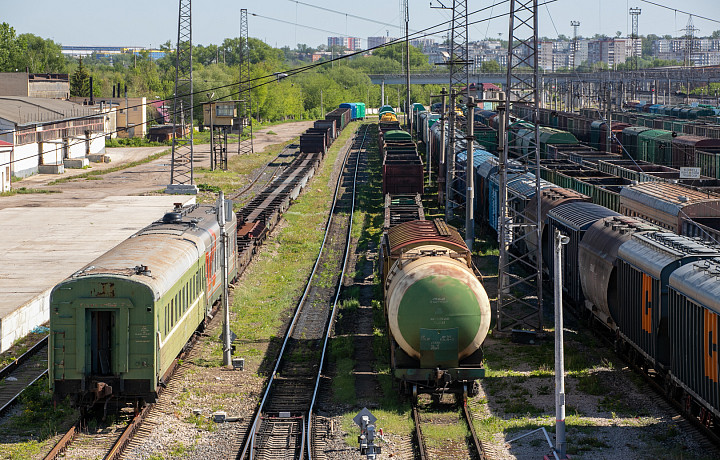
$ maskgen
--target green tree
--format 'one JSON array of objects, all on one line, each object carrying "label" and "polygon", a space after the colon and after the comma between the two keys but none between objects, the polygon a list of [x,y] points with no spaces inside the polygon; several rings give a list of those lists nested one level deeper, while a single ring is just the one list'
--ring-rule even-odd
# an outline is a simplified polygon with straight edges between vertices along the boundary
[{"label": "green tree", "polygon": [[86,97],[90,97],[90,74],[84,66],[80,58],[78,67],[70,78],[70,92],[71,96]]},{"label": "green tree", "polygon": [[481,67],[481,72],[486,73],[497,73],[501,71],[501,67],[499,63],[495,60],[488,60],[490,61],[486,61],[482,62]]},{"label": "green tree", "polygon": [[27,67],[31,73],[63,73],[67,71],[67,62],[61,51],[61,46],[50,39],[46,39],[32,34],[23,34],[18,37],[20,45],[23,49],[22,57],[23,67]]},{"label": "green tree", "polygon": [[[404,56],[405,45],[401,43],[396,44],[377,49],[373,51],[373,56],[388,58],[402,64]],[[420,49],[414,46],[409,46],[409,55],[410,69],[428,68],[430,67],[427,56],[422,53]]]},{"label": "green tree", "polygon": [[14,28],[7,23],[5,22],[0,24],[0,71],[5,72],[12,72],[21,69],[20,57],[22,53],[22,48],[21,44],[16,36]]}]

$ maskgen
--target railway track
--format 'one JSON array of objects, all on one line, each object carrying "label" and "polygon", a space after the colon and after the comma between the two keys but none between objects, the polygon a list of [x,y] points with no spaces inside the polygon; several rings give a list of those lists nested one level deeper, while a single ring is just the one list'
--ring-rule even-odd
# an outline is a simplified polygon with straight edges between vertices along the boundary
[{"label": "railway track", "polygon": [[[238,241],[241,264],[244,268],[256,252],[256,247],[272,229],[290,204],[298,195],[307,182],[312,177],[322,158],[321,154],[303,154],[289,153],[295,146],[291,144],[285,148],[253,179],[249,185],[232,196],[236,198],[248,193],[264,181],[263,191],[255,195],[243,209],[238,212],[239,223],[252,223],[255,230],[262,229],[263,238],[250,242]],[[173,396],[181,390],[176,388],[178,379],[173,376],[159,394],[158,402],[146,405],[138,411],[131,411],[131,415],[120,415],[115,423],[100,428],[88,429],[89,420],[84,419],[78,420],[60,440],[45,459],[66,458],[94,458],[117,459],[139,446],[150,433],[162,415],[172,411]],[[193,343],[187,347],[185,353],[176,360],[172,375],[182,375],[189,364],[189,359],[198,351],[194,344],[199,334],[195,334]],[[206,334],[220,325],[220,315],[214,315],[206,328]]]},{"label": "railway track", "polygon": [[[426,460],[442,458],[466,458],[484,460],[489,458],[484,445],[477,436],[473,422],[473,416],[468,407],[466,395],[455,395],[456,401],[453,409],[441,412],[423,412],[415,400],[412,405],[412,416],[415,426],[415,437],[417,448],[417,455],[420,460]],[[469,435],[464,443],[455,443],[451,445],[443,445],[439,447],[428,447],[422,429],[423,425],[432,424],[438,426],[449,425],[463,422],[467,427]],[[461,415],[462,421],[457,420],[458,408]],[[446,399],[452,395],[445,395]]]},{"label": "railway track", "polygon": [[[314,420],[312,411],[317,398],[328,340],[335,314],[335,309],[347,260],[350,230],[354,205],[356,171],[352,181],[348,180],[341,195],[342,181],[347,175],[341,171],[337,182],[332,206],[323,241],[305,290],[298,304],[285,336],[272,373],[238,456],[242,459],[304,458],[306,451],[309,459],[313,457],[312,438]],[[368,128],[357,137],[345,155],[343,171],[347,166],[354,153],[357,160],[363,147]]]},{"label": "railway track", "polygon": [[285,146],[277,156],[263,167],[251,181],[251,182],[242,189],[227,198],[236,201],[240,200],[246,195],[250,195],[253,190],[261,190],[267,187],[273,179],[289,165],[295,157],[296,150],[299,146],[295,142]]},{"label": "railway track", "polygon": [[48,337],[46,336],[12,362],[0,370],[0,417],[15,404],[23,391],[42,377],[47,374],[48,346]]}]

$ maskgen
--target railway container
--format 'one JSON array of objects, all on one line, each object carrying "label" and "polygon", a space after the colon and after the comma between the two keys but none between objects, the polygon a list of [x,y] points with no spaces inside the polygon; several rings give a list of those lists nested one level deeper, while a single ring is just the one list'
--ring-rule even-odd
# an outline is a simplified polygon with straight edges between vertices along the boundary
[{"label": "railway container", "polygon": [[666,369],[671,363],[672,354],[669,333],[668,281],[673,271],[682,266],[703,258],[710,258],[720,255],[717,247],[712,247],[689,238],[666,232],[634,233],[630,240],[622,244],[618,250],[618,290],[623,296],[623,301],[619,306],[619,313],[616,320],[620,334],[638,350],[657,369]]},{"label": "railway container", "polygon": [[611,129],[613,136],[611,143],[612,147],[611,149],[607,149],[607,139],[608,135],[607,130],[607,123],[602,120],[596,120],[591,123],[590,142],[590,146],[601,151],[608,151],[616,153],[621,153],[621,150],[616,139],[620,138],[624,129],[631,126],[626,123],[611,123]]},{"label": "railway container", "polygon": [[631,126],[624,129],[622,133],[622,145],[629,156],[634,159],[638,159],[638,137],[641,133],[650,129],[650,128],[638,126]]},{"label": "railway container", "polygon": [[632,234],[637,232],[658,231],[658,227],[640,219],[626,216],[614,215],[597,220],[586,231],[580,243],[578,251],[578,272],[582,291],[586,299],[586,305],[601,322],[613,330],[617,328],[615,320],[618,316],[622,295],[618,290],[617,278],[618,250],[621,245],[630,239]]},{"label": "railway container", "polygon": [[[577,139],[571,133],[553,128],[539,127],[539,145],[541,157],[548,158],[547,146],[550,144],[578,144]],[[519,148],[523,155],[528,155],[530,147],[534,141],[534,127],[528,127],[523,129],[519,129],[516,137],[514,141],[514,145]]]},{"label": "railway container", "polygon": [[457,230],[438,219],[407,222],[390,228],[383,236],[381,251],[383,266],[383,284],[385,295],[385,314],[391,336],[391,363],[395,378],[400,380],[406,391],[435,392],[449,391],[474,393],[473,382],[484,375],[481,346],[489,329],[491,311],[488,296],[472,268],[471,254]]},{"label": "railway container", "polygon": [[[677,358],[672,360],[671,373],[674,386],[679,386],[701,403],[705,407],[709,407],[717,420],[720,416],[720,341],[718,337],[720,330],[720,284],[717,279],[720,274],[720,259],[713,258],[693,262],[680,267],[671,274],[669,281],[668,320],[670,347]],[[691,412],[695,415],[701,415],[702,411],[694,407]],[[704,422],[710,417],[700,417]]]},{"label": "railway container", "polygon": [[592,203],[580,201],[574,201],[554,208],[547,213],[548,226],[546,230],[548,237],[543,240],[543,258],[550,273],[554,273],[553,250],[554,240],[553,236],[556,229],[571,239],[565,247],[562,256],[562,271],[567,275],[563,277],[563,289],[569,302],[575,305],[581,305],[584,300],[579,277],[575,275],[579,274],[578,258],[580,242],[587,231],[597,220],[613,216],[619,216],[619,214],[605,207]]},{"label": "railway container", "polygon": [[[49,378],[54,397],[59,400],[69,395],[78,404],[91,402],[109,396],[120,398],[153,401],[173,361],[199,326],[203,323],[213,304],[221,295],[221,267],[218,247],[220,230],[216,217],[216,208],[209,205],[192,205],[176,208],[157,221],[135,234],[54,287],[50,295]],[[232,212],[228,223],[230,280],[237,274],[236,251],[236,221]]]},{"label": "railway container", "polygon": [[636,159],[656,164],[669,165],[672,161],[672,132],[660,129],[652,129],[640,133],[638,137],[638,155]]},{"label": "railway container", "polygon": [[314,128],[329,129],[330,135],[331,140],[334,140],[337,136],[336,124],[334,120],[318,120],[314,122]]},{"label": "railway container", "polygon": [[417,152],[400,152],[388,151],[384,157],[383,164],[383,194],[408,194],[423,193],[424,189],[423,177],[423,163]]},{"label": "railway container", "polygon": [[360,119],[365,119],[366,115],[366,104],[362,102],[356,102],[357,112],[357,118]]},{"label": "railway container", "polygon": [[381,116],[385,113],[389,113],[396,114],[396,113],[393,107],[389,105],[384,105],[380,107],[378,111],[378,115]]},{"label": "railway container", "polygon": [[[538,220],[540,223],[540,243],[538,240],[536,232],[529,232],[525,238],[525,244],[529,251],[531,259],[539,245],[541,244],[543,248],[548,247],[547,239],[550,238],[550,233],[546,231],[548,213],[555,208],[568,203],[579,201],[589,202],[590,197],[579,193],[573,190],[557,187],[549,187],[541,190],[540,206],[540,215]],[[531,199],[528,203],[525,209],[525,214],[530,221],[534,221],[538,216],[537,207],[537,200]]]},{"label": "railway container", "polygon": [[713,139],[704,137],[689,135],[675,137],[672,142],[672,165],[677,168],[682,167],[692,167],[696,166],[696,150],[720,152],[720,139]]},{"label": "railway container", "polygon": [[336,131],[340,132],[350,123],[351,119],[351,110],[348,108],[337,108],[327,114],[325,118],[327,120],[334,120],[336,123]]},{"label": "railway container", "polygon": [[322,133],[309,133],[305,133],[300,135],[300,152],[305,153],[320,153],[324,155],[326,152],[327,141],[326,140],[326,135]]},{"label": "railway container", "polygon": [[350,109],[350,116],[351,120],[356,120],[358,117],[358,108],[356,103],[341,103],[338,108],[345,108]]}]

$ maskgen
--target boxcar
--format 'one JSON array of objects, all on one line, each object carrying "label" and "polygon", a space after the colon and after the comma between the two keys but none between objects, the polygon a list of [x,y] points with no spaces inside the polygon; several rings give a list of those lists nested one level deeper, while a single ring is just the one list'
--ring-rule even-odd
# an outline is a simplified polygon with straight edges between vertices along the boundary
[{"label": "boxcar", "polygon": [[592,203],[580,201],[575,201],[559,206],[548,212],[548,226],[546,230],[548,237],[543,240],[543,259],[551,274],[554,270],[553,253],[554,238],[551,237],[556,229],[567,235],[570,239],[563,252],[562,264],[563,273],[568,274],[563,279],[563,289],[567,296],[567,300],[572,304],[579,305],[584,301],[579,277],[573,275],[579,273],[578,262],[579,245],[585,233],[594,223],[600,219],[620,215],[605,207]]},{"label": "boxcar", "polygon": [[[218,241],[220,230],[216,217],[216,208],[207,204],[179,207],[118,245],[53,288],[50,297],[49,383],[56,399],[70,397],[77,403],[91,402],[107,396],[154,401],[157,390],[173,361],[198,327],[202,325],[214,302],[220,297],[222,276]],[[234,278],[237,271],[236,219],[228,220],[230,279]]]},{"label": "boxcar", "polygon": [[648,232],[643,234],[636,233],[618,249],[618,291],[622,293],[624,301],[619,305],[619,311],[616,320],[620,334],[651,363],[655,369],[667,369],[671,362],[671,348],[668,324],[668,285],[670,276],[677,268],[700,259],[720,256],[720,248],[707,245],[693,239],[671,233],[661,232]]},{"label": "boxcar", "polygon": [[720,259],[713,258],[694,262],[677,269],[670,275],[669,284],[668,318],[669,338],[675,359],[672,360],[671,375],[674,382],[706,407],[710,407],[715,417],[720,417],[720,320],[720,284],[717,279],[720,274]]}]

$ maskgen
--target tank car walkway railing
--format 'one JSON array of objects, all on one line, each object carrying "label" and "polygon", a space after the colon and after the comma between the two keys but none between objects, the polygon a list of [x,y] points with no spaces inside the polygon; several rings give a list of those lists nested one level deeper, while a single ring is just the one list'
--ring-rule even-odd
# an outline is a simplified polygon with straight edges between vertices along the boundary
[{"label": "tank car walkway railing", "polygon": [[[330,307],[333,286],[342,284],[342,275],[338,273],[345,265],[345,259],[340,267],[335,267],[339,262],[334,254],[341,251],[347,254],[349,231],[341,232],[352,220],[352,214],[339,212],[343,177],[353,150],[358,150],[357,145],[360,138],[364,141],[368,127],[362,135],[357,134],[352,146],[346,151],[341,170],[337,180],[331,208],[318,254],[304,290],[286,332],[272,372],[261,400],[237,458],[242,459],[267,458],[303,458],[308,442],[310,411],[317,394],[317,387],[326,349],[323,340],[328,335],[334,316]],[[355,177],[351,185],[345,185],[347,194],[352,188],[354,205]],[[328,278],[336,280],[331,287],[327,285]]]}]

